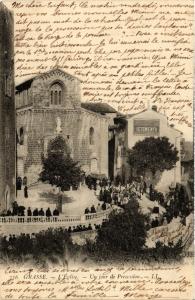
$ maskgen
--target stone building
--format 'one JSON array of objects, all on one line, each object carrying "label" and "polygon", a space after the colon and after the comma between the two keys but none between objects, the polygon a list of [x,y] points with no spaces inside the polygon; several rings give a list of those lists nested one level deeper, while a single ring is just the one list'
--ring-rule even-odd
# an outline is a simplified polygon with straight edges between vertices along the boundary
[{"label": "stone building", "polygon": [[69,147],[71,155],[74,160],[79,162],[86,174],[96,174],[109,176],[108,157],[109,128],[113,123],[113,118],[116,114],[116,111],[106,104],[81,103],[80,81],[76,78],[59,69],[54,69],[24,82],[16,87],[17,138],[18,142],[17,147],[17,176],[22,178],[26,176],[28,179],[28,184],[35,182],[37,179],[42,167],[41,162],[41,155],[47,153],[48,142],[58,135],[62,135]]},{"label": "stone building", "polygon": [[[159,137],[166,136],[169,140],[178,150],[180,157],[180,142],[182,133],[169,124],[166,116],[158,112],[156,106],[145,110],[137,114],[131,115],[121,115],[110,106],[104,103],[81,103],[80,81],[76,78],[59,69],[54,69],[24,82],[16,87],[17,141],[17,176],[22,178],[28,177],[28,184],[38,181],[37,180],[42,168],[41,159],[42,154],[46,154],[49,142],[58,135],[62,135],[66,142],[71,156],[74,160],[79,162],[86,174],[102,175],[108,177],[112,180],[118,175],[125,181],[128,180],[130,173],[130,168],[127,162],[127,150],[133,147],[136,142],[150,136]],[[159,189],[163,188],[172,182],[181,182],[181,157],[173,170],[164,172],[158,185]]]},{"label": "stone building", "polygon": [[15,131],[15,104],[14,97],[15,99],[14,84],[14,45],[13,47],[14,39],[14,22],[12,13],[6,8],[2,2],[0,2],[0,142],[0,207],[0,211],[7,210],[11,206],[11,202],[15,199]]},{"label": "stone building", "polygon": [[[163,114],[158,112],[155,105],[151,107],[153,108],[149,108],[139,113],[125,116],[126,121],[127,119],[126,133],[125,144],[127,149],[131,149],[137,142],[151,136],[156,137],[162,137],[164,136],[168,138],[170,143],[174,145],[178,151],[179,160],[176,164],[175,168],[169,171],[165,171],[161,174],[160,179],[157,186],[158,189],[163,191],[172,183],[181,182],[181,144],[182,132],[176,129],[173,125],[168,123],[167,117]],[[123,164],[126,165],[126,176],[128,176],[128,165],[126,162],[126,158],[124,158]]]}]

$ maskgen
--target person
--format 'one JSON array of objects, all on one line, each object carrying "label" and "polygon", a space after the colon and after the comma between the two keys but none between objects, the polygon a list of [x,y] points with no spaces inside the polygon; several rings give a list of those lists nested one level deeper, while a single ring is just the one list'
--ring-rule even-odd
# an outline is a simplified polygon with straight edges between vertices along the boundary
[{"label": "person", "polygon": [[112,201],[111,193],[110,190],[107,190],[106,197],[106,201],[107,203],[111,203]]},{"label": "person", "polygon": [[143,193],[146,193],[147,189],[147,185],[145,180],[143,183]]},{"label": "person", "polygon": [[92,230],[92,227],[90,223],[88,226],[88,230]]},{"label": "person", "polygon": [[164,215],[162,225],[165,226],[168,224],[166,217]]},{"label": "person", "polygon": [[24,176],[23,181],[23,186],[26,186],[27,184],[27,178],[28,177]]},{"label": "person", "polygon": [[32,244],[35,245],[36,241],[36,237],[35,233],[32,233],[31,236]]},{"label": "person", "polygon": [[13,239],[11,233],[9,236],[9,243],[12,244]]},{"label": "person", "polygon": [[47,218],[51,217],[52,213],[51,215],[51,211],[49,207],[46,211],[46,217],[49,217]]},{"label": "person", "polygon": [[24,216],[25,214],[24,215],[25,207],[23,206],[18,206],[18,216]]},{"label": "person", "polygon": [[16,182],[16,188],[17,190],[21,190],[22,184],[22,178],[21,177],[17,177]]},{"label": "person", "polygon": [[17,201],[14,201],[12,205],[13,207],[13,215],[17,215],[18,213],[18,205]]},{"label": "person", "polygon": [[153,200],[153,188],[152,184],[150,184],[149,189],[149,197],[152,202]]},{"label": "person", "polygon": [[102,205],[102,210],[106,210],[106,204],[105,201]]},{"label": "person", "polygon": [[155,223],[155,227],[158,227],[159,226],[159,222],[157,216],[154,221]]},{"label": "person", "polygon": [[85,225],[82,226],[82,231],[86,231],[87,229]]},{"label": "person", "polygon": [[102,201],[106,202],[107,200],[107,191],[105,187],[104,187],[102,191],[103,191],[102,196]]},{"label": "person", "polygon": [[115,205],[119,204],[118,203],[118,194],[115,192],[113,195],[113,200]]},{"label": "person", "polygon": [[102,201],[103,199],[103,191],[101,186],[99,193],[99,198],[98,196],[99,201]]},{"label": "person", "polygon": [[12,214],[10,209],[8,209],[7,212],[7,216],[11,216],[11,214]]},{"label": "person", "polygon": [[155,220],[152,220],[151,225],[152,229],[153,228],[157,227],[155,225]]},{"label": "person", "polygon": [[101,211],[101,207],[99,202],[96,209],[97,212],[100,212]]},{"label": "person", "polygon": [[24,188],[24,197],[27,198],[28,198],[28,187],[26,185]]},{"label": "person", "polygon": [[72,230],[71,226],[69,226],[68,231],[70,234],[72,231]]},{"label": "person", "polygon": [[38,209],[36,209],[38,208],[34,209],[33,214],[33,216],[38,216]]},{"label": "person", "polygon": [[91,208],[91,213],[96,213],[96,210],[93,204]]},{"label": "person", "polygon": [[89,214],[90,213],[89,208],[86,208],[84,213],[87,214]]},{"label": "person", "polygon": [[27,214],[27,216],[32,216],[32,212],[30,208],[31,207],[28,207]]},{"label": "person", "polygon": [[57,208],[55,208],[53,212],[53,216],[59,216],[59,212]]},{"label": "person", "polygon": [[41,208],[38,213],[39,216],[44,216],[45,214],[43,210],[43,208]]},{"label": "person", "polygon": [[15,243],[16,239],[15,233],[12,238],[13,243]]}]

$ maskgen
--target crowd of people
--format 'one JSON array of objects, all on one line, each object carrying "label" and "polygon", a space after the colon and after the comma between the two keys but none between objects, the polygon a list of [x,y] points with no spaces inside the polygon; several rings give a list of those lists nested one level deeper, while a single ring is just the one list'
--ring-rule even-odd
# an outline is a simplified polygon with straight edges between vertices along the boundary
[{"label": "crowd of people", "polygon": [[[134,180],[130,183],[128,183],[124,184],[111,182],[110,180],[98,180],[92,185],[90,185],[90,189],[94,189],[96,195],[101,202],[105,203],[119,206],[123,206],[127,204],[131,196],[135,195],[140,199],[143,194],[147,192],[147,186],[145,181],[141,180]],[[149,190],[149,194],[152,195],[153,188],[150,184]]]},{"label": "crowd of people", "polygon": [[[87,225],[89,226],[84,225],[80,225],[74,226],[70,227],[72,226],[69,226],[68,231],[69,233],[80,232],[86,231],[93,230],[93,228],[91,224]],[[100,226],[95,224],[94,227],[96,229]]]},{"label": "crowd of people", "polygon": [[25,216],[29,217],[33,216],[34,217],[43,216],[50,217],[55,216],[59,216],[59,211],[56,207],[52,212],[51,209],[49,207],[45,210],[42,209],[44,208],[37,209],[39,208],[35,208],[33,211],[29,206],[27,209],[23,206],[19,206],[17,202],[18,201],[14,201],[12,205],[12,209],[13,210],[9,209],[4,213],[0,216]]},{"label": "crowd of people", "polygon": [[[173,219],[178,217],[181,219],[181,223],[185,225],[185,219],[193,209],[190,205],[189,197],[186,192],[184,187],[180,184],[176,184],[175,186],[169,188],[169,192],[165,195],[162,193],[157,191],[151,183],[148,185],[141,175],[125,184],[121,184],[120,182],[112,182],[108,179],[104,179],[100,180],[92,178],[88,178],[86,181],[88,188],[93,189],[98,199],[102,202],[101,209],[105,209],[107,204],[111,205],[116,205],[120,207],[124,208],[127,203],[134,197],[141,201],[143,193],[151,201],[156,202],[158,206],[154,206],[153,210],[151,212],[152,217],[149,226],[153,228],[156,227],[169,224]],[[91,210],[87,208],[84,213],[89,213],[94,212],[94,207]],[[166,210],[160,214],[159,209],[159,206],[161,206]],[[97,208],[95,210],[97,213]]]},{"label": "crowd of people", "polygon": [[87,207],[84,212],[84,214],[87,214],[98,213],[102,211],[104,211],[110,208],[111,206],[111,204],[104,202],[101,204],[99,202],[96,208],[93,204],[91,207],[92,208]]},{"label": "crowd of people", "polygon": [[[185,217],[189,214],[192,209],[188,204],[189,200],[183,186],[178,184],[174,187],[170,187],[169,192],[165,196],[157,191],[155,189],[151,183],[148,185],[142,176],[135,178],[124,184],[115,181],[113,182],[109,179],[104,178],[100,180],[87,176],[85,182],[89,189],[93,190],[99,201],[98,206],[93,205],[85,208],[84,213],[86,215],[104,211],[115,205],[124,209],[131,199],[135,198],[141,201],[143,193],[150,201],[156,201],[160,205],[165,208],[165,212],[160,214],[159,211],[159,207],[156,205],[150,213],[155,217],[151,218],[149,226],[153,228],[156,227],[169,224],[173,218],[181,217],[182,223],[185,224]],[[32,210],[30,207],[26,208],[23,206],[19,206],[16,201],[14,201],[12,210],[9,209],[3,216],[25,216],[30,217],[47,216],[45,217],[59,216],[59,211],[56,207],[52,212],[49,206],[46,210],[36,208]],[[71,232],[90,230],[89,225],[88,227],[82,226],[78,226],[67,229]],[[18,188],[21,188],[21,185],[26,183],[26,177],[23,183],[18,179]]]},{"label": "crowd of people", "polygon": [[[31,242],[36,238],[36,234],[35,233],[29,234],[22,233],[18,236],[14,235],[16,234],[11,234],[8,236],[4,236],[1,238],[1,242],[0,244],[7,248],[16,246],[16,241],[20,238],[27,244],[28,244],[30,240]],[[64,231],[70,234],[73,233],[80,232],[84,232],[100,228],[100,225],[94,224],[94,229],[91,224],[87,224],[89,225],[85,225],[69,226],[69,227],[64,229]]]}]

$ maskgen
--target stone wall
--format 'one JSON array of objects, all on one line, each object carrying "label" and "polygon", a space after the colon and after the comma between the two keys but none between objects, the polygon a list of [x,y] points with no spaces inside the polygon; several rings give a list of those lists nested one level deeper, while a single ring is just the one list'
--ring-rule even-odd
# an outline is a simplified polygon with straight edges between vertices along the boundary
[{"label": "stone wall", "polygon": [[15,199],[15,105],[14,100],[15,96],[14,85],[14,63],[13,40],[13,26],[14,22],[12,13],[6,8],[2,2],[0,4],[0,211],[7,209],[11,206],[11,202]]},{"label": "stone wall", "polygon": [[[74,160],[78,161],[86,173],[95,173],[108,175],[108,134],[109,118],[98,113],[92,112],[81,108],[80,95],[80,83],[78,79],[58,69],[57,69],[36,77],[30,81],[18,86],[16,90],[20,91],[18,96],[17,121],[17,132],[20,140],[20,134],[22,129],[23,135],[22,145],[25,148],[23,152],[18,147],[18,176],[26,176],[30,178],[30,182],[36,178],[41,169],[41,155],[47,153],[48,142],[59,134],[64,138],[71,151],[71,155]],[[51,86],[56,83],[62,87],[62,102],[58,105],[53,105],[51,98]],[[92,145],[90,145],[90,130],[92,130],[94,135]],[[22,170],[22,160],[23,162],[23,173]]]},{"label": "stone wall", "polygon": [[[24,146],[26,150],[23,157],[24,163],[24,174],[28,176],[32,177],[32,172],[40,172],[41,160],[41,155],[46,153],[47,146],[50,140],[54,138],[57,134],[56,132],[58,119],[60,121],[61,131],[60,135],[62,135],[66,142],[69,143],[72,150],[72,158],[80,163],[82,167],[85,171],[90,173],[91,169],[91,159],[93,158],[97,159],[97,173],[108,175],[108,122],[107,118],[100,115],[83,110],[71,110],[50,108],[46,109],[17,110],[17,130],[19,133],[21,126],[24,131]],[[94,145],[89,145],[89,133],[92,126],[94,129]],[[69,136],[69,141],[67,137],[67,136]]]},{"label": "stone wall", "polygon": [[35,107],[49,107],[51,104],[51,98],[50,89],[53,83],[59,83],[62,87],[62,102],[61,106],[67,109],[72,109],[80,107],[80,81],[75,77],[68,74],[64,72],[59,69],[55,69],[49,72],[39,75],[28,81],[21,84],[16,87],[16,107],[19,108],[24,107],[29,105],[33,105]]}]

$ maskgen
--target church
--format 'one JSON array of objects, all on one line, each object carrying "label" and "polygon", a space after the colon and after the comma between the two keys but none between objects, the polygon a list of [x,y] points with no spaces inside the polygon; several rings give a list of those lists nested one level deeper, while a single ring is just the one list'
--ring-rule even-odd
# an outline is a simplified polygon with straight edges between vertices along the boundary
[{"label": "church", "polygon": [[57,68],[46,73],[39,75],[16,86],[16,93],[15,98],[16,104],[17,126],[17,177],[23,178],[28,177],[28,184],[36,182],[42,169],[41,155],[46,155],[49,142],[59,134],[63,137],[68,147],[71,157],[80,164],[83,170],[87,174],[93,174],[105,176],[109,177],[109,159],[108,155],[109,139],[109,129],[114,123],[117,112],[107,104],[101,103],[81,103],[81,83],[77,78]]},{"label": "church", "polygon": [[24,178],[28,179],[28,185],[37,182],[40,173],[42,169],[42,155],[46,155],[50,141],[60,134],[63,137],[66,143],[68,151],[72,158],[79,163],[86,175],[91,174],[97,177],[108,177],[112,180],[118,175],[126,182],[130,176],[131,168],[128,163],[128,149],[132,148],[136,142],[142,140],[148,136],[159,137],[166,136],[173,145],[178,149],[179,159],[174,169],[170,171],[166,171],[161,178],[158,188],[163,188],[172,182],[181,182],[181,172],[180,141],[182,137],[182,133],[169,124],[166,116],[158,112],[156,106],[149,107],[140,113],[128,115],[122,115],[106,103],[81,102],[81,83],[77,78],[65,72],[58,68],[36,76],[16,86],[16,92],[15,99],[16,103],[17,131],[17,178]]}]

